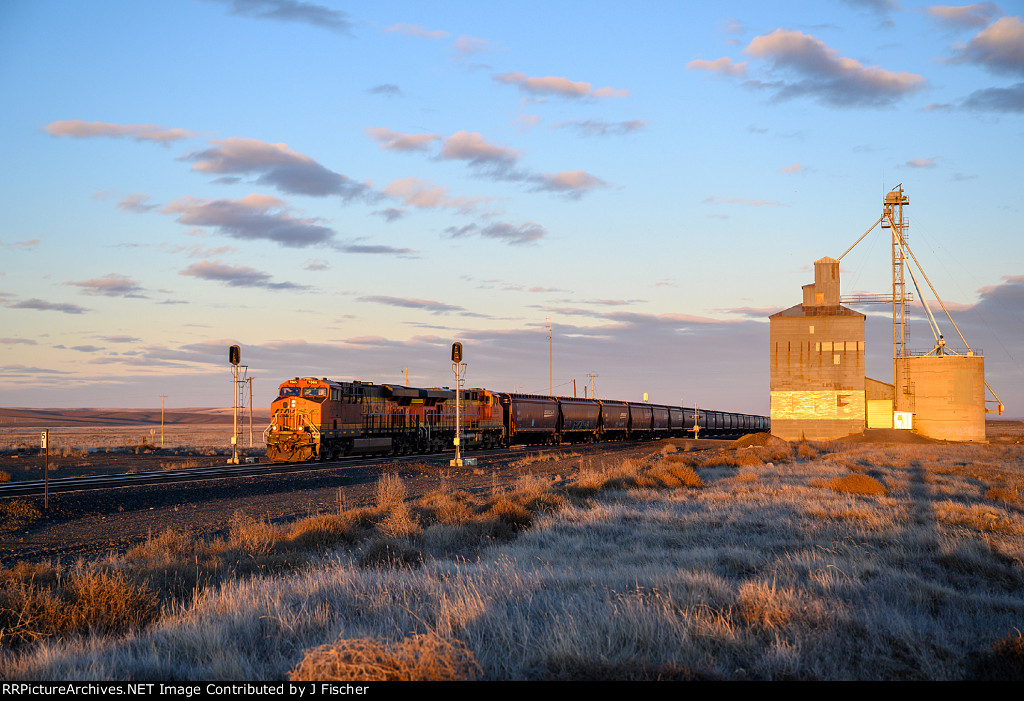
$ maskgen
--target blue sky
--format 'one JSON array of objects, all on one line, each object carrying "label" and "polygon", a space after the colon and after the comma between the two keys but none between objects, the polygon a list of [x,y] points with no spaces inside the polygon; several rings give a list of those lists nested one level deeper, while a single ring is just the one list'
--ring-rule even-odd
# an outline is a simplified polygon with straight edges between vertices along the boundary
[{"label": "blue sky", "polygon": [[[7,172],[0,216],[0,405],[153,407],[231,404],[226,347],[238,342],[263,406],[281,380],[301,374],[384,382],[431,386],[450,384],[449,344],[463,341],[470,386],[546,393],[550,323],[554,391],[569,395],[594,379],[600,396],[763,413],[768,411],[768,314],[798,303],[815,259],[840,254],[879,218],[883,193],[902,183],[911,201],[910,245],[971,345],[985,351],[988,379],[1012,415],[1024,416],[1024,265],[1021,206],[1024,123],[1024,7],[1019,1],[955,6],[886,1],[800,3],[686,2],[349,3],[288,1],[12,2],[0,6],[0,139]],[[843,260],[843,292],[886,293],[890,287],[887,233],[876,230]],[[891,382],[889,321],[884,308],[873,307],[868,322],[868,375]],[[910,346],[930,348],[929,328],[915,312]]]}]

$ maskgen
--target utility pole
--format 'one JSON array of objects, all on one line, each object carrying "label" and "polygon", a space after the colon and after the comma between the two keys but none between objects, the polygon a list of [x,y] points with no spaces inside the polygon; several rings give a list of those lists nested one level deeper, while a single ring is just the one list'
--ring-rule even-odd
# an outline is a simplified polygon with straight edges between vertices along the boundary
[{"label": "utility pole", "polygon": [[249,387],[249,426],[250,448],[253,448],[253,408],[252,399],[253,395],[252,386],[253,377],[247,377],[246,381]]},{"label": "utility pole", "polygon": [[552,327],[550,321],[550,317],[546,317],[548,333],[549,349],[549,396],[553,396],[553,389],[552,370],[553,366],[552,345]]},{"label": "utility pole", "polygon": [[595,373],[591,373],[586,376],[591,379],[592,385],[591,389],[592,399],[596,399],[597,395],[596,394],[596,388],[595,379],[598,375]]}]

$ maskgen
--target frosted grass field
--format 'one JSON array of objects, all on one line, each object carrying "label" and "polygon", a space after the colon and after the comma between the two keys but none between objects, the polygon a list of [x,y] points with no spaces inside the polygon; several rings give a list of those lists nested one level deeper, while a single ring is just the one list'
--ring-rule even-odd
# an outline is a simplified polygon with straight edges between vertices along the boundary
[{"label": "frosted grass field", "polygon": [[381,479],[377,507],[313,516],[291,525],[238,517],[223,540],[198,543],[166,533],[134,552],[80,565],[87,569],[131,574],[132,581],[159,593],[160,608],[145,624],[114,632],[57,634],[7,651],[2,661],[13,679],[285,679],[298,668],[359,679],[339,651],[401,649],[402,642],[432,640],[471,657],[462,667],[485,680],[551,679],[916,680],[1019,679],[1024,671],[1024,447],[1017,445],[889,446],[836,442],[687,452],[662,443],[637,460],[568,456],[562,483],[525,478],[477,500],[443,488],[417,499],[407,498],[395,478]]}]

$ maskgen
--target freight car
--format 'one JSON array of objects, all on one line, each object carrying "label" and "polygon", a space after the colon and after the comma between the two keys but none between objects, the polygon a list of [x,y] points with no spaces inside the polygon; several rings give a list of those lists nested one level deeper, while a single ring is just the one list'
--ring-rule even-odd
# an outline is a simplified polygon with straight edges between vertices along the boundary
[{"label": "freight car", "polygon": [[618,440],[648,440],[684,436],[736,437],[750,433],[770,431],[770,418],[763,416],[717,411],[699,410],[646,403],[505,393],[498,395],[504,414],[505,444],[522,443],[539,443],[550,444]]},{"label": "freight car", "polygon": [[[417,388],[395,385],[337,381],[308,377],[291,379],[280,385],[278,396],[271,404],[272,423],[264,432],[268,461],[326,460],[353,454],[384,454],[435,453],[454,445],[456,391],[448,388]],[[734,436],[771,429],[768,417],[632,402],[511,393],[497,393],[481,388],[461,390],[461,445],[466,448],[487,448],[501,445],[578,443],[617,440],[644,440],[688,436]]]}]

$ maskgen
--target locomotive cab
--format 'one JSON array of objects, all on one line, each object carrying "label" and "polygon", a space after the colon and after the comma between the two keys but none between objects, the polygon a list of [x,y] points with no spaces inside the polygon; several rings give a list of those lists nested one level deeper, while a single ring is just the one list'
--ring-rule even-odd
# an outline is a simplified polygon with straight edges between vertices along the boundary
[{"label": "locomotive cab", "polygon": [[343,451],[341,438],[358,434],[358,422],[353,393],[345,391],[344,385],[326,379],[308,378],[294,378],[279,385],[278,397],[271,403],[271,424],[264,432],[268,460],[302,461],[335,457]]}]

